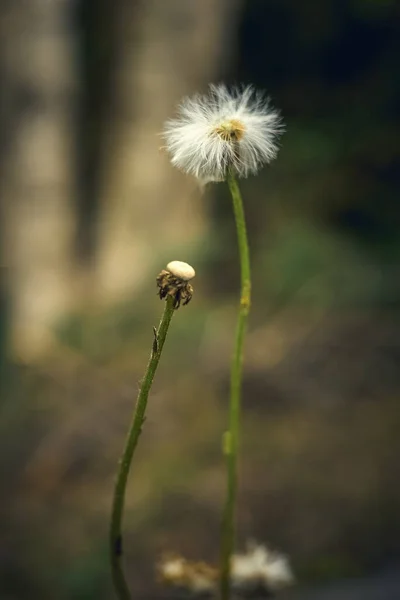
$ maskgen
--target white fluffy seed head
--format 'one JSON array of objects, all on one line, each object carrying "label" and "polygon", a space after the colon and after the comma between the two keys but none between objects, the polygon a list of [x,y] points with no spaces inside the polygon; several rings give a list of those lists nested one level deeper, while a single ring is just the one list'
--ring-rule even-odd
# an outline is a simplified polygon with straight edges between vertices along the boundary
[{"label": "white fluffy seed head", "polygon": [[275,158],[278,150],[277,139],[283,131],[282,122],[278,112],[271,108],[268,100],[250,86],[241,89],[237,88],[230,90],[223,84],[211,85],[208,95],[197,95],[191,98],[185,98],[179,107],[177,117],[166,122],[163,134],[172,164],[183,171],[196,177],[203,183],[210,181],[223,181],[226,177],[228,170],[232,170],[238,177],[246,177],[257,172],[261,167]]},{"label": "white fluffy seed head", "polygon": [[183,280],[184,281],[188,281],[194,278],[195,274],[195,271],[192,266],[187,263],[180,261],[172,261],[168,263],[166,268],[171,274]]},{"label": "white fluffy seed head", "polygon": [[159,569],[161,574],[165,579],[170,580],[176,580],[181,578],[184,573],[185,567],[185,560],[181,557],[173,557],[175,558],[166,559],[159,565]]},{"label": "white fluffy seed head", "polygon": [[246,553],[234,554],[232,558],[231,569],[231,573],[232,583],[235,588],[243,590],[263,587],[268,591],[275,591],[290,585],[294,583],[294,576],[290,566],[288,558],[284,555],[273,551],[265,546],[253,542],[249,544]]}]

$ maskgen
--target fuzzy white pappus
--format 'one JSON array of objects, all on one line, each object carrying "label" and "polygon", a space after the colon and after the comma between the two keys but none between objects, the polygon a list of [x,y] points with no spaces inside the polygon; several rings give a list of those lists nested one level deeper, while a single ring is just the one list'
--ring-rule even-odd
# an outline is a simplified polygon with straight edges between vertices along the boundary
[{"label": "fuzzy white pappus", "polygon": [[294,577],[287,557],[262,545],[255,542],[248,543],[247,552],[240,554],[234,554],[232,558],[231,569],[232,584],[235,589],[250,593],[255,590],[259,590],[263,589],[267,592],[273,592],[290,585],[294,584]]},{"label": "fuzzy white pappus", "polygon": [[163,135],[172,164],[181,170],[198,178],[201,183],[225,180],[228,170],[240,177],[246,177],[250,174],[254,174],[265,164],[275,158],[278,150],[277,139],[283,131],[282,122],[278,112],[271,107],[268,100],[261,93],[257,92],[250,86],[230,90],[223,84],[211,85],[207,95],[198,95],[184,99],[178,108],[177,117],[166,122]]}]

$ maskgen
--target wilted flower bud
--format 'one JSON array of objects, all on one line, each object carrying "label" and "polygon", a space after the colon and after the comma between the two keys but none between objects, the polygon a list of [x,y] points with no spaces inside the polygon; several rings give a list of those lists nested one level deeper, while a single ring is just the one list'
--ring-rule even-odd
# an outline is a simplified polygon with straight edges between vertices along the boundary
[{"label": "wilted flower bud", "polygon": [[162,299],[170,296],[174,298],[174,308],[178,309],[181,303],[185,305],[189,303],[193,294],[193,288],[189,282],[195,275],[195,271],[192,266],[187,263],[180,261],[172,261],[167,265],[166,269],[161,271],[157,278],[157,285],[159,288],[158,296]]}]

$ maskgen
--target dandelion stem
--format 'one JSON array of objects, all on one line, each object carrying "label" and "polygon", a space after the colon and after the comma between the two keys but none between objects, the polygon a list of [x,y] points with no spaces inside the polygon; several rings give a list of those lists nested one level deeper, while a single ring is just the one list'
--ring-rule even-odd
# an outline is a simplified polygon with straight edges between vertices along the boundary
[{"label": "dandelion stem", "polygon": [[237,470],[241,401],[241,392],[243,348],[246,325],[250,307],[251,297],[251,284],[249,251],[244,210],[240,190],[233,174],[229,172],[227,180],[233,202],[233,208],[236,225],[240,261],[241,283],[241,293],[238,319],[236,328],[235,345],[231,368],[229,419],[229,431],[225,434],[224,443],[224,450],[227,462],[227,492],[223,515],[222,530],[220,595],[222,600],[229,600],[230,594],[230,577],[231,557],[234,551],[235,537],[235,521],[237,490]]},{"label": "dandelion stem", "polygon": [[151,354],[138,396],[135,409],[118,469],[114,491],[110,529],[110,557],[113,582],[117,597],[121,600],[130,600],[131,597],[123,569],[122,522],[127,481],[133,456],[139,439],[144,421],[149,392],[158,366],[168,330],[174,311],[174,297],[168,296],[166,302],[164,312],[158,328],[154,333],[154,339]]}]

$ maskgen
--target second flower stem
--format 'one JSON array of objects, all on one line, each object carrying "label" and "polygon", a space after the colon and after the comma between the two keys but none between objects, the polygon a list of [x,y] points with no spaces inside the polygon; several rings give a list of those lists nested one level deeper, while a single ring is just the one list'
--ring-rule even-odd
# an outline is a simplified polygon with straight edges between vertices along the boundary
[{"label": "second flower stem", "polygon": [[140,389],[133,417],[118,470],[114,491],[111,519],[110,534],[110,556],[113,584],[119,600],[130,600],[130,594],[123,570],[122,560],[123,556],[122,537],[122,521],[125,499],[125,493],[131,462],[142,430],[149,393],[160,358],[168,330],[174,311],[174,298],[168,295],[163,315],[157,331],[154,327],[154,338],[152,351]]},{"label": "second flower stem", "polygon": [[221,600],[229,600],[230,594],[230,581],[231,559],[234,550],[235,538],[235,526],[237,487],[237,472],[241,403],[242,365],[243,361],[243,349],[246,326],[251,302],[251,284],[249,250],[244,210],[240,190],[234,175],[229,172],[227,181],[233,202],[233,208],[236,225],[240,261],[241,287],[240,306],[236,330],[234,351],[231,368],[230,389],[229,424],[229,431],[225,434],[224,447],[227,463],[227,492],[223,515],[222,530],[220,590]]}]

